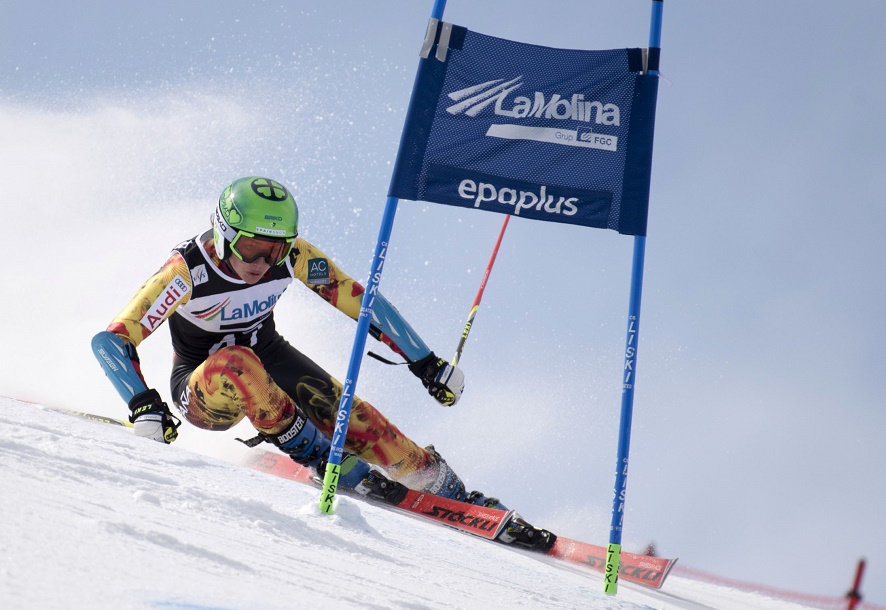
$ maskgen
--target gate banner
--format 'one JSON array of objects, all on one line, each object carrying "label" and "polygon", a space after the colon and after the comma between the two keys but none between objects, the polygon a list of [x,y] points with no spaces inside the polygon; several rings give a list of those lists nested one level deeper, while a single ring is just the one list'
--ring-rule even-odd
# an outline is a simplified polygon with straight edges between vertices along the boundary
[{"label": "gate banner", "polygon": [[626,49],[595,51],[555,49],[491,37],[432,19],[419,67],[388,196],[479,209],[534,219],[610,229],[629,235],[646,235],[658,76],[645,73],[658,68],[658,50]]}]

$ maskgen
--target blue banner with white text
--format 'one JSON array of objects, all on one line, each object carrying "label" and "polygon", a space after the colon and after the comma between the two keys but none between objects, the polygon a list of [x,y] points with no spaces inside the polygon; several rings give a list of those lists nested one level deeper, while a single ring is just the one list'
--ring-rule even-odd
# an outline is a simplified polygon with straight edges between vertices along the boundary
[{"label": "blue banner with white text", "polygon": [[630,235],[646,235],[657,84],[657,76],[645,74],[645,69],[657,69],[657,54],[649,66],[643,49],[592,51],[555,49],[494,38],[449,24],[438,24],[433,46],[426,42],[410,104],[388,196],[480,209],[540,220],[611,229]]}]

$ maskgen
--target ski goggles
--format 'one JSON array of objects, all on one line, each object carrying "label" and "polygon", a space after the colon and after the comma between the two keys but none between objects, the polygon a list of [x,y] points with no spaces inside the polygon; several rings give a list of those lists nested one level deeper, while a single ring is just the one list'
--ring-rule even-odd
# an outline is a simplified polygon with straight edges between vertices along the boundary
[{"label": "ski goggles", "polygon": [[245,263],[253,263],[261,259],[265,259],[268,265],[273,266],[282,264],[291,250],[294,243],[295,238],[286,239],[257,236],[253,236],[240,232],[230,246],[233,253]]}]

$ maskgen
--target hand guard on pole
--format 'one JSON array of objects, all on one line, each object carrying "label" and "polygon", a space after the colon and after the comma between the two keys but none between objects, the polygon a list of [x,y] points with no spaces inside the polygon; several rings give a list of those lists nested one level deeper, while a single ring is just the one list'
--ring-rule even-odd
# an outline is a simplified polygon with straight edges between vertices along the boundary
[{"label": "hand guard on pole", "polygon": [[458,367],[445,361],[432,352],[425,357],[409,364],[409,369],[420,379],[430,394],[441,404],[445,406],[452,406],[457,403],[464,389],[464,374]]},{"label": "hand guard on pole", "polygon": [[129,420],[133,425],[133,431],[136,436],[146,437],[156,441],[168,444],[174,441],[177,437],[177,429],[181,423],[179,419],[172,415],[168,407],[162,400],[158,392],[153,389],[149,389],[134,396],[129,403],[131,414]]}]

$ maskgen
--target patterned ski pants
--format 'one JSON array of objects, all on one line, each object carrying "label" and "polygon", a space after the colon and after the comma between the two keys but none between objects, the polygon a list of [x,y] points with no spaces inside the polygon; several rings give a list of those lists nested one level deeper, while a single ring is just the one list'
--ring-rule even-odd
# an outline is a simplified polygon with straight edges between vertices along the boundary
[{"label": "patterned ski pants", "polygon": [[[342,384],[278,335],[271,343],[255,350],[241,346],[222,347],[201,363],[186,362],[177,357],[173,366],[171,385],[174,402],[184,418],[197,427],[209,430],[227,430],[246,417],[258,431],[271,434],[285,430],[292,421],[297,409],[313,422],[322,433],[331,437],[342,391]],[[423,486],[424,480],[436,470],[436,462],[431,454],[411,440],[369,403],[355,396],[349,421],[345,450],[385,469],[388,474],[410,486]]]}]

